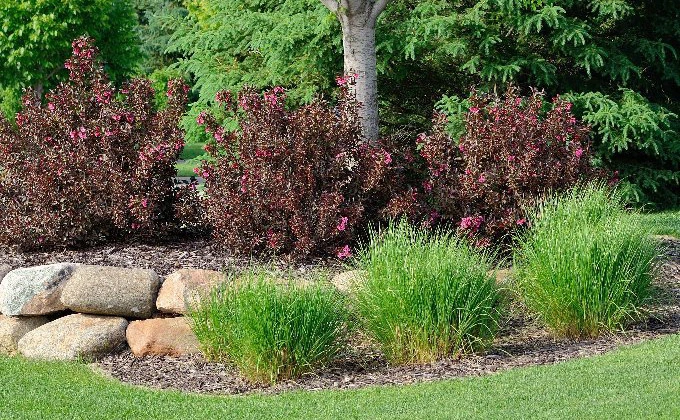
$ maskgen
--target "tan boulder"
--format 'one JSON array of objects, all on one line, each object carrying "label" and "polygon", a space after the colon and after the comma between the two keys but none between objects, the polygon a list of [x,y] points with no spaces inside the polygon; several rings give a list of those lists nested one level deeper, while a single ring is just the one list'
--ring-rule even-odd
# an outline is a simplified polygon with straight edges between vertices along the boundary
[{"label": "tan boulder", "polygon": [[24,335],[48,322],[48,318],[39,316],[27,317],[8,317],[0,314],[0,354],[13,355],[17,353],[17,346],[19,341]]},{"label": "tan boulder", "polygon": [[199,343],[195,335],[191,329],[189,321],[184,317],[176,317],[174,318],[162,318],[134,321],[129,324],[126,333],[126,337],[129,345],[134,355],[138,357],[148,355],[165,355],[176,356],[195,353],[199,353]]},{"label": "tan boulder", "polygon": [[20,316],[43,315],[66,310],[60,299],[62,290],[74,269],[75,264],[61,263],[12,270],[5,275],[0,284],[0,313],[9,316]]},{"label": "tan boulder", "polygon": [[354,287],[363,281],[366,277],[367,273],[363,270],[353,270],[336,274],[331,280],[331,282],[338,291],[342,293],[349,293],[352,289]]},{"label": "tan boulder", "polygon": [[149,318],[155,311],[155,303],[160,282],[155,272],[151,270],[85,265],[81,265],[76,268],[63,290],[61,296],[61,302],[70,309],[77,312],[92,314],[111,315],[133,318]]},{"label": "tan boulder", "polygon": [[54,360],[61,360],[94,359],[111,352],[120,347],[125,341],[125,333],[128,322],[124,318],[78,314],[72,314],[43,325],[27,333],[18,343],[18,351],[26,357],[35,359]]},{"label": "tan boulder", "polygon": [[183,314],[187,313],[188,307],[199,302],[201,297],[209,293],[210,289],[227,280],[226,276],[222,273],[216,271],[193,269],[181,269],[171,274],[166,278],[161,287],[156,302],[156,306],[160,312],[169,313]]},{"label": "tan boulder", "polygon": [[492,272],[495,275],[496,283],[500,285],[507,283],[510,279],[512,274],[512,270],[510,269],[499,269]]}]

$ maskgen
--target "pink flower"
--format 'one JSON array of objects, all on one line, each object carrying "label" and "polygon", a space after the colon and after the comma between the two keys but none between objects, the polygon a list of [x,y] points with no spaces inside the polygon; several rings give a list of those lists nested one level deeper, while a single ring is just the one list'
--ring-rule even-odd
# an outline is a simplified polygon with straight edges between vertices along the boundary
[{"label": "pink flower", "polygon": [[388,165],[392,162],[392,158],[390,153],[386,151],[384,151],[384,162],[387,166]]},{"label": "pink flower", "polygon": [[484,216],[470,216],[462,218],[459,224],[460,228],[464,230],[468,230],[477,231],[480,227],[484,220]]},{"label": "pink flower", "polygon": [[205,123],[205,119],[206,115],[207,115],[205,111],[203,111],[197,116],[196,120],[197,124],[202,125]]},{"label": "pink flower", "polygon": [[486,179],[484,175],[483,174],[478,178],[478,182],[481,183],[485,183],[486,181]]},{"label": "pink flower", "polygon": [[143,208],[146,208],[148,204],[148,202],[147,198],[145,198],[141,200],[141,204]]},{"label": "pink flower", "polygon": [[507,158],[508,162],[513,162],[515,160],[515,156],[513,155],[509,155]]},{"label": "pink flower", "polygon": [[573,104],[568,102],[565,106],[566,111],[570,111],[573,105]]},{"label": "pink flower", "polygon": [[524,218],[520,218],[522,219],[518,219],[516,222],[517,225],[521,226],[526,224],[526,219]]},{"label": "pink flower", "polygon": [[49,102],[47,106],[50,111],[54,111],[55,107],[55,105],[51,102]]},{"label": "pink flower", "polygon": [[80,139],[84,139],[87,138],[87,131],[85,128],[81,126],[78,131],[78,136]]},{"label": "pink flower", "polygon": [[577,158],[580,158],[582,156],[583,152],[584,152],[582,148],[578,147],[580,148],[576,149],[574,153]]},{"label": "pink flower", "polygon": [[346,245],[338,251],[337,254],[336,254],[339,259],[344,259],[348,258],[352,256],[352,253],[350,248],[349,245]]},{"label": "pink flower", "polygon": [[193,172],[197,175],[199,175],[201,171],[200,168],[196,167],[194,169],[193,167]]},{"label": "pink flower", "polygon": [[432,190],[433,186],[431,182],[429,181],[424,181],[422,185],[423,185],[423,189],[427,192],[429,192]]},{"label": "pink flower", "polygon": [[346,217],[342,217],[339,223],[336,227],[338,231],[345,231],[347,226],[348,218]]},{"label": "pink flower", "polygon": [[479,113],[480,109],[477,107],[473,107],[469,108],[469,111],[474,114],[475,114]]}]

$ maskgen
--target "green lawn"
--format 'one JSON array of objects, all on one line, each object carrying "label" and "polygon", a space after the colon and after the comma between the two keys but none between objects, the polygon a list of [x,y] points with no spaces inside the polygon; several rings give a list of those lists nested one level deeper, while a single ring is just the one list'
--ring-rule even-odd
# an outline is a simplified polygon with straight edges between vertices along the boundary
[{"label": "green lawn", "polygon": [[645,222],[649,224],[654,234],[661,235],[668,235],[680,238],[680,210],[676,210],[672,211],[667,211],[655,213],[651,213],[643,215]]},{"label": "green lawn", "polygon": [[190,143],[185,145],[181,154],[180,159],[184,160],[188,160],[193,159],[206,153],[203,148],[206,143]]},{"label": "green lawn", "polygon": [[195,160],[191,160],[179,163],[175,163],[175,167],[177,171],[177,176],[182,177],[186,177],[197,176],[193,169],[196,167],[200,167],[200,162]]},{"label": "green lawn", "polygon": [[205,396],[148,390],[119,384],[95,375],[86,366],[66,363],[36,363],[17,358],[0,357],[0,419],[42,418],[57,419],[161,419],[266,418],[289,419],[394,418],[417,419],[454,418],[512,419],[517,418],[635,418],[680,418],[680,334],[624,348],[602,356],[572,361],[551,366],[518,369],[496,375],[400,387],[380,387],[351,391],[295,392],[274,396],[257,395],[229,397]]},{"label": "green lawn", "polygon": [[203,148],[205,144],[203,143],[191,143],[185,145],[180,158],[183,162],[174,164],[177,171],[177,176],[184,177],[188,177],[195,176],[194,168],[200,167],[201,161],[200,157],[206,154],[205,150]]}]

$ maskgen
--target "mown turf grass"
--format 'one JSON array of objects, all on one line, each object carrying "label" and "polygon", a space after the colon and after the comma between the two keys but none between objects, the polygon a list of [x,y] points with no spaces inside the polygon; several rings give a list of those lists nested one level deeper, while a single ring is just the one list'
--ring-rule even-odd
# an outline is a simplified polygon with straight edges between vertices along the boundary
[{"label": "mown turf grass", "polygon": [[642,214],[641,218],[643,221],[649,228],[654,235],[665,235],[680,238],[680,209],[678,210],[666,211],[662,212]]},{"label": "mown turf grass", "polygon": [[70,363],[29,362],[20,358],[0,357],[0,419],[7,419],[239,419],[243,418],[262,419],[335,419],[356,418],[415,419],[470,418],[497,419],[527,418],[594,419],[631,418],[678,419],[680,413],[680,334],[624,348],[602,356],[577,360],[550,366],[517,369],[496,375],[398,387],[379,387],[350,391],[293,392],[275,396],[258,395],[229,397],[205,396],[150,390],[122,385],[95,375],[86,366]]},{"label": "mown turf grass", "polygon": [[183,149],[181,154],[180,159],[185,160],[189,160],[207,154],[203,148],[205,145],[205,143],[190,143],[185,145]]}]

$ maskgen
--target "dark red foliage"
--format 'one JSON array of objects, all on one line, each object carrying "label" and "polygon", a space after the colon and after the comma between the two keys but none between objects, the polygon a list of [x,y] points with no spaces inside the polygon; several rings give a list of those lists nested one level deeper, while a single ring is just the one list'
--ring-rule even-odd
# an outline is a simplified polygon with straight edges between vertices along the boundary
[{"label": "dark red foliage", "polygon": [[90,39],[83,37],[73,42],[73,55],[64,65],[70,72],[70,80],[47,94],[44,102],[29,90],[24,94],[22,110],[16,115],[16,128],[3,118],[0,122],[0,242],[26,248],[83,245],[131,234],[147,237],[162,235],[178,225],[175,215],[176,192],[173,186],[174,164],[184,145],[178,122],[187,105],[187,86],[176,80],[169,84],[167,109],[156,111],[153,106],[154,92],[148,80],[134,79],[118,90],[109,82],[97,57],[98,52]]},{"label": "dark red foliage", "polygon": [[477,240],[478,245],[507,242],[509,234],[526,224],[525,210],[547,193],[561,191],[573,186],[580,180],[595,175],[590,160],[591,156],[588,139],[589,127],[576,120],[570,110],[571,104],[556,97],[546,111],[542,93],[534,91],[530,97],[520,97],[516,88],[511,87],[503,97],[473,93],[470,99],[471,106],[466,116],[466,132],[457,143],[445,133],[446,118],[441,115],[435,116],[433,133],[418,137],[420,152],[427,162],[430,177],[422,185],[442,220],[456,226],[461,231]]},{"label": "dark red foliage", "polygon": [[351,253],[350,246],[358,231],[365,227],[366,217],[376,199],[373,195],[379,193],[392,161],[392,155],[382,147],[365,143],[361,140],[355,101],[348,98],[347,88],[343,86],[341,98],[335,107],[320,99],[293,111],[284,108],[285,94],[282,88],[276,88],[261,95],[250,89],[243,90],[235,101],[229,92],[219,92],[215,100],[226,108],[227,115],[238,116],[239,128],[233,132],[226,132],[211,114],[201,113],[197,119],[216,140],[207,150],[213,162],[206,162],[199,173],[206,181],[205,211],[215,239],[237,252],[248,254],[291,254],[294,258],[331,253],[343,259]]}]

